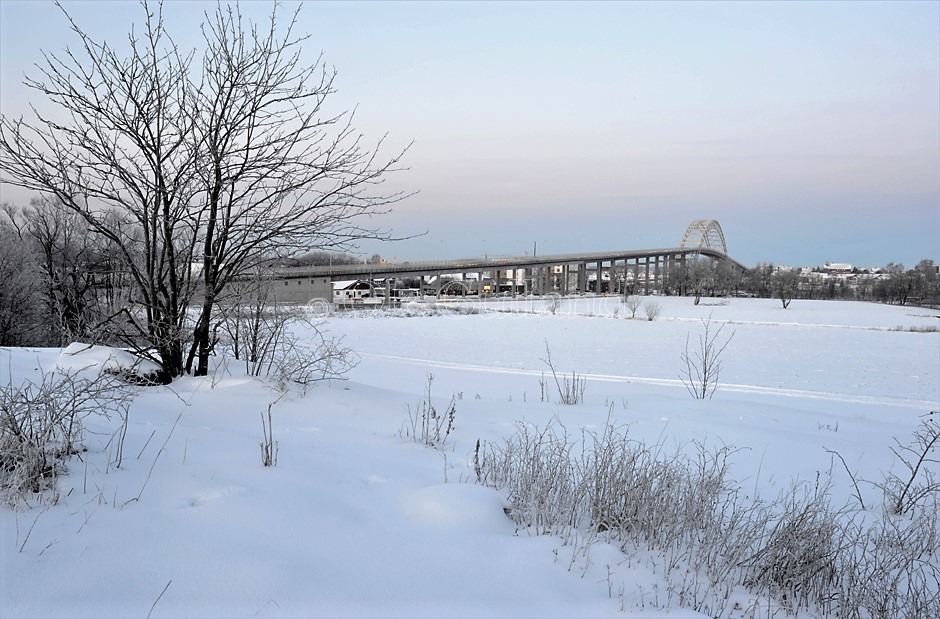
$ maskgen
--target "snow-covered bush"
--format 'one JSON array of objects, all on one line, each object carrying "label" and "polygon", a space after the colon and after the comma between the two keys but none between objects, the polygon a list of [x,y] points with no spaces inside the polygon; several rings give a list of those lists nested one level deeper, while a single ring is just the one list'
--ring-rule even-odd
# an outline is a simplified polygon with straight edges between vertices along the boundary
[{"label": "snow-covered bush", "polygon": [[[846,503],[840,508],[831,495],[830,478],[821,474],[813,485],[798,481],[772,501],[751,494],[729,476],[729,460],[736,450],[730,446],[708,447],[697,443],[695,457],[665,451],[663,444],[649,446],[629,438],[628,431],[608,424],[600,434],[585,431],[577,438],[556,421],[542,427],[518,423],[516,433],[500,444],[477,444],[473,460],[477,482],[500,490],[508,497],[510,517],[530,533],[560,535],[568,542],[578,539],[589,544],[596,536],[617,544],[631,556],[644,551],[661,567],[680,605],[717,617],[728,617],[731,592],[741,586],[771,601],[784,612],[856,618],[940,617],[940,526],[936,509],[916,510],[906,519],[884,512],[881,517]],[[935,488],[930,496],[935,507],[938,492]]]},{"label": "snow-covered bush", "polygon": [[221,335],[215,349],[223,355],[230,355],[244,364],[245,372],[252,376],[263,376],[275,379],[282,385],[294,383],[307,387],[318,381],[343,378],[356,364],[356,355],[352,350],[343,346],[341,339],[328,336],[318,312],[309,313],[308,308],[278,304],[269,287],[261,286],[257,291],[232,298],[223,308],[223,319],[219,327]]},{"label": "snow-covered bush", "polygon": [[652,299],[648,299],[642,304],[648,321],[653,321],[658,318],[662,310],[662,305],[658,302]]},{"label": "snow-covered bush", "polygon": [[[83,450],[83,422],[90,415],[118,415],[125,421],[132,394],[128,386],[107,373],[58,371],[42,374],[39,382],[27,382],[19,387],[9,383],[0,386],[0,499],[4,504],[15,505],[24,500],[31,494],[53,489],[57,475],[65,470],[65,459]],[[120,465],[120,438],[115,443],[115,464]]]},{"label": "snow-covered bush", "polygon": [[889,472],[881,486],[884,491],[888,507],[895,515],[902,515],[918,508],[932,511],[937,509],[936,501],[940,494],[940,429],[940,422],[931,417],[923,420],[913,436],[913,440],[905,446],[895,438],[896,447],[890,448],[896,457],[905,466],[906,472],[902,477]]},{"label": "snow-covered bush", "polygon": [[153,361],[135,355],[125,350],[112,347],[95,345],[79,342],[73,342],[62,350],[56,363],[57,368],[68,372],[88,374],[105,373],[133,385],[149,386],[168,383],[169,379],[165,375],[160,365]]},{"label": "snow-covered bush", "polygon": [[841,513],[832,507],[829,487],[817,485],[811,489],[804,484],[794,484],[790,491],[783,494],[773,505],[766,535],[757,546],[757,551],[739,561],[746,568],[743,582],[750,590],[769,595],[791,611],[810,609],[830,598],[833,592],[831,586],[836,580],[836,566],[847,534],[842,516],[846,510]]}]

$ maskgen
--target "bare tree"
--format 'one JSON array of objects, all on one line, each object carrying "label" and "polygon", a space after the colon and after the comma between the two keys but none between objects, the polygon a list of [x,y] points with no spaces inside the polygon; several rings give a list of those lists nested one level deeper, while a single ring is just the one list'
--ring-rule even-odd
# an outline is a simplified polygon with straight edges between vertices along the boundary
[{"label": "bare tree", "polygon": [[[126,54],[106,42],[95,41],[59,6],[78,39],[78,48],[59,55],[47,53],[38,78],[27,78],[25,84],[59,108],[54,118],[37,113],[34,122],[0,116],[0,181],[43,193],[82,217],[89,228],[118,252],[131,283],[133,307],[122,308],[116,333],[161,363],[167,380],[189,369],[205,375],[211,349],[214,302],[225,286],[264,261],[317,248],[342,248],[363,237],[388,237],[361,225],[362,217],[375,214],[404,195],[378,190],[384,176],[397,167],[400,154],[381,160],[378,145],[369,149],[351,126],[351,113],[327,114],[322,106],[333,90],[334,75],[320,61],[305,63],[301,50],[305,37],[294,35],[297,13],[283,27],[276,4],[266,24],[245,22],[236,8],[220,7],[203,23],[204,48],[200,63],[193,63],[194,54],[183,55],[164,28],[161,2],[153,6],[144,0],[145,21],[141,34],[132,30]],[[196,297],[201,283],[202,305],[186,362],[183,346],[188,339],[186,309]]]},{"label": "bare tree", "polygon": [[351,253],[317,250],[290,259],[289,262],[299,266],[315,266],[348,265],[360,263],[360,259]]},{"label": "bare tree", "polygon": [[908,297],[912,289],[912,274],[905,270],[904,264],[889,262],[884,269],[888,275],[887,282],[888,302],[903,305],[907,304]]},{"label": "bare tree", "polygon": [[714,288],[714,270],[710,259],[697,255],[691,255],[684,261],[687,279],[687,289],[693,294],[695,306],[699,304],[704,293],[708,290]]},{"label": "bare tree", "polygon": [[745,274],[746,281],[745,282],[746,289],[752,294],[758,297],[765,298],[770,298],[772,295],[772,276],[774,272],[774,265],[767,263],[759,263]]},{"label": "bare tree", "polygon": [[373,148],[365,146],[351,124],[351,113],[327,114],[323,104],[334,91],[335,70],[327,70],[320,59],[306,64],[300,49],[308,37],[295,35],[299,8],[282,28],[276,5],[266,24],[246,23],[236,7],[219,6],[203,27],[205,46],[200,85],[189,90],[195,145],[199,160],[197,208],[192,224],[201,250],[203,303],[186,366],[190,370],[197,355],[196,375],[206,375],[211,346],[210,335],[214,303],[224,287],[271,255],[283,256],[311,249],[345,248],[358,239],[388,236],[360,225],[361,216],[375,214],[404,196],[400,193],[383,193],[376,188],[387,173],[395,169],[403,152],[384,160],[378,155],[381,142]]},{"label": "bare tree", "polygon": [[715,329],[710,317],[702,322],[705,331],[698,336],[698,345],[691,350],[688,335],[686,341],[685,352],[680,356],[685,368],[680,377],[690,394],[696,399],[710,399],[717,389],[722,367],[722,355],[733,337],[734,331],[726,339],[720,336],[726,324],[722,324]]},{"label": "bare tree", "polygon": [[122,255],[134,285],[134,299],[142,308],[141,314],[125,309],[126,323],[132,326],[131,343],[155,347],[167,378],[181,374],[184,312],[191,298],[189,273],[194,235],[185,218],[193,197],[193,173],[196,169],[190,116],[184,109],[187,103],[189,59],[181,56],[163,28],[162,5],[155,12],[145,3],[146,18],[142,34],[129,34],[126,56],[106,42],[95,41],[74,22],[61,4],[57,3],[78,39],[77,50],[67,49],[62,54],[46,53],[37,78],[26,78],[25,84],[57,107],[57,112],[48,117],[36,112],[34,122],[0,116],[0,181],[41,192],[83,217],[90,229],[109,240]]},{"label": "bare tree", "polygon": [[639,296],[635,295],[627,295],[622,298],[624,304],[631,313],[631,319],[635,318],[637,310],[642,306],[643,302],[643,298]]},{"label": "bare tree", "polygon": [[773,295],[781,301],[783,309],[787,309],[797,291],[799,284],[799,275],[797,271],[780,269],[770,277],[770,283]]},{"label": "bare tree", "polygon": [[96,307],[94,289],[98,258],[94,241],[81,216],[56,202],[45,198],[34,198],[28,208],[15,208],[9,205],[2,210],[9,224],[16,228],[22,241],[35,256],[42,280],[41,293],[45,307],[43,318],[47,335],[44,343],[62,345],[85,338],[99,318]]},{"label": "bare tree", "polygon": [[42,339],[41,300],[36,293],[40,286],[39,272],[33,256],[24,244],[16,228],[7,220],[0,218],[0,346],[23,346],[43,343]]},{"label": "bare tree", "polygon": [[934,261],[930,259],[924,259],[919,262],[911,272],[912,294],[918,303],[925,305],[936,304],[940,296],[940,288],[937,287],[940,281]]}]

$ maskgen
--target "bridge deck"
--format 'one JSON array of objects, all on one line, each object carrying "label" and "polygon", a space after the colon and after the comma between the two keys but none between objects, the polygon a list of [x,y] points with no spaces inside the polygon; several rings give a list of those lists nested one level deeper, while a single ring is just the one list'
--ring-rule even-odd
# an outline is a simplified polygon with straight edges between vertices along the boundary
[{"label": "bridge deck", "polygon": [[361,264],[287,268],[279,270],[279,277],[307,277],[356,278],[361,276],[406,275],[471,272],[479,271],[543,267],[565,264],[605,262],[682,255],[699,254],[718,259],[727,260],[742,270],[749,270],[744,265],[718,250],[704,247],[700,248],[679,247],[669,248],[562,254],[535,256],[519,256],[412,262],[379,265]]}]

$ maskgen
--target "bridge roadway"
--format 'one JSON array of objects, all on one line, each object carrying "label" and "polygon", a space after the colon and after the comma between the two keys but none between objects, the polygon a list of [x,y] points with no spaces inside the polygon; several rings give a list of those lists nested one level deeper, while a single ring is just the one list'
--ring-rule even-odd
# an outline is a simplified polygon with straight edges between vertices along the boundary
[{"label": "bridge roadway", "polygon": [[[283,291],[300,302],[306,296],[330,298],[327,289],[331,282],[358,279],[370,281],[385,279],[394,276],[435,277],[439,295],[442,275],[488,272],[498,288],[506,279],[515,280],[515,271],[523,269],[533,288],[526,291],[542,294],[558,289],[563,295],[569,292],[569,272],[577,276],[575,289],[583,291],[587,289],[588,265],[595,265],[599,272],[607,263],[611,269],[621,263],[623,270],[632,269],[635,276],[645,271],[642,279],[646,294],[653,288],[661,287],[669,271],[683,262],[689,255],[702,255],[718,261],[726,261],[745,272],[748,268],[719,249],[689,246],[685,247],[527,256],[507,256],[382,264],[354,264],[284,268],[277,271],[275,277],[284,281],[287,287],[292,279],[301,287],[291,286]],[[307,289],[312,284],[316,289]],[[508,272],[514,273],[507,278]]]},{"label": "bridge roadway", "polygon": [[526,268],[548,267],[567,264],[586,264],[659,258],[678,258],[692,254],[704,255],[717,260],[726,260],[743,271],[750,270],[746,266],[721,252],[710,248],[687,248],[669,248],[528,256],[506,256],[487,258],[473,258],[450,260],[411,262],[388,264],[357,264],[285,268],[278,271],[279,278],[310,277],[329,277],[334,281],[367,276],[371,278],[379,278],[390,275],[416,276],[499,270],[510,270]]}]

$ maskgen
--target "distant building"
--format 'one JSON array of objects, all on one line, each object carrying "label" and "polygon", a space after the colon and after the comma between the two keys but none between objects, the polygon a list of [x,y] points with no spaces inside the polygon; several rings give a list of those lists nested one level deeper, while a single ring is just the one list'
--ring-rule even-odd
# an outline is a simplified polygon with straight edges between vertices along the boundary
[{"label": "distant building", "polygon": [[843,263],[827,263],[825,267],[826,270],[831,273],[850,273],[853,271],[853,267],[851,264]]},{"label": "distant building", "polygon": [[349,300],[353,300],[367,298],[372,296],[372,287],[369,282],[361,280],[349,280],[333,282],[334,302],[343,302]]}]

